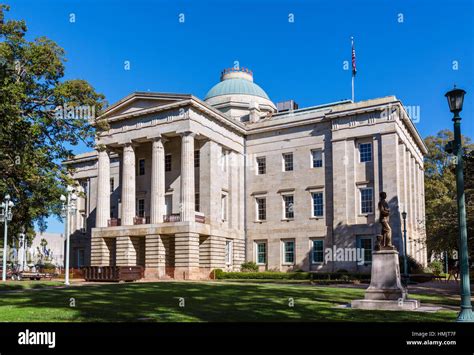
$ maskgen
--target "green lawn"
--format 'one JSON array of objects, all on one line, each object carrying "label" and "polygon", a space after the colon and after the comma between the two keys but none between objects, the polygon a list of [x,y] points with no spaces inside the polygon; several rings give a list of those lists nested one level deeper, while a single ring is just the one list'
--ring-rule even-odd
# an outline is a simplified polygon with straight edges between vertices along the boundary
[{"label": "green lawn", "polygon": [[[0,293],[0,321],[36,322],[103,321],[155,321],[159,322],[186,321],[357,321],[377,322],[416,321],[455,321],[456,311],[441,311],[434,313],[354,310],[336,307],[349,303],[352,299],[363,298],[364,290],[360,289],[313,286],[235,283],[225,282],[159,282],[157,283],[135,283],[77,286],[73,286],[67,289],[63,288],[36,290],[27,290],[19,292]],[[412,295],[430,303],[447,304],[456,304],[455,301],[436,295],[422,296]],[[289,298],[294,299],[294,307],[289,307]],[[184,307],[179,306],[180,298],[184,298]],[[75,307],[70,307],[71,297],[75,302]]]},{"label": "green lawn", "polygon": [[39,289],[50,288],[56,286],[63,286],[65,282],[55,281],[9,281],[5,282],[0,282],[0,291],[22,290],[35,289]]}]

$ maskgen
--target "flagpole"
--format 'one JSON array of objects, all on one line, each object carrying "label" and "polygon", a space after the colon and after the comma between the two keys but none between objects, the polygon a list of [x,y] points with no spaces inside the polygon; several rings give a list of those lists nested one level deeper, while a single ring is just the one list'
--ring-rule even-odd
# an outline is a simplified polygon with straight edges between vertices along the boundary
[{"label": "flagpole", "polygon": [[356,69],[355,54],[354,41],[354,37],[351,36],[351,53],[352,71],[352,102],[355,102],[355,97],[354,88]]},{"label": "flagpole", "polygon": [[352,74],[352,102],[354,102],[354,74]]}]

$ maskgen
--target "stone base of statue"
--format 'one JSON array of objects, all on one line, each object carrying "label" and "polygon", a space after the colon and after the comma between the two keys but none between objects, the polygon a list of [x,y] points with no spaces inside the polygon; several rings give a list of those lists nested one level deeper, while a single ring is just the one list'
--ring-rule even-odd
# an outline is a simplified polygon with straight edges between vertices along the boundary
[{"label": "stone base of statue", "polygon": [[365,298],[361,300],[355,300],[351,302],[351,307],[358,309],[387,310],[413,310],[419,307],[419,300],[407,299],[407,291],[402,285],[400,276],[399,259],[399,253],[392,247],[381,247],[379,251],[374,251],[372,255],[372,261],[371,282],[365,294]]}]

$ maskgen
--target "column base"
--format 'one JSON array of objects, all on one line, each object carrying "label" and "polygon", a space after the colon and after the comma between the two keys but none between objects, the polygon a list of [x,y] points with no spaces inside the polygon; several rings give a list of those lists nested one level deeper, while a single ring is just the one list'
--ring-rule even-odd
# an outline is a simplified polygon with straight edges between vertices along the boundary
[{"label": "column base", "polygon": [[409,299],[399,300],[401,301],[393,300],[374,300],[362,299],[360,300],[355,300],[351,302],[351,308],[355,309],[374,310],[384,310],[405,311],[414,310],[420,307],[420,302],[417,300]]},{"label": "column base", "polygon": [[174,279],[177,280],[198,280],[202,279],[202,277],[201,272],[199,267],[175,267],[174,274]]},{"label": "column base", "polygon": [[460,307],[462,308],[456,320],[456,322],[470,322],[470,323],[474,322],[474,314],[472,310],[472,308],[466,308]]},{"label": "column base", "polygon": [[166,279],[165,268],[163,267],[159,268],[157,267],[145,267],[144,274],[144,279]]}]

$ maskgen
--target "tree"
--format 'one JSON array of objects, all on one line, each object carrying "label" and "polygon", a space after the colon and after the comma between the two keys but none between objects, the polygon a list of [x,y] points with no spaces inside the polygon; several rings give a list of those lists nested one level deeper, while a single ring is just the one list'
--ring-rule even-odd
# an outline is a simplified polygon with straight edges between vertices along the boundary
[{"label": "tree", "polygon": [[[455,170],[456,161],[454,156],[445,152],[445,145],[454,138],[453,132],[449,130],[442,130],[435,136],[429,136],[425,140],[428,150],[424,163],[425,169],[426,230],[427,236],[428,252],[440,253],[448,251],[458,250],[458,235],[456,185]],[[474,238],[474,171],[473,167],[474,157],[474,147],[469,137],[462,136],[462,141],[464,149],[464,153],[466,208],[468,224],[468,231],[470,255],[473,255]]]},{"label": "tree", "polygon": [[84,80],[72,80],[62,81],[65,69],[65,51],[53,41],[44,37],[37,38],[32,41],[26,41],[27,26],[23,20],[5,20],[5,14],[9,7],[0,3],[0,198],[9,192],[15,205],[13,220],[9,227],[9,235],[16,235],[22,225],[26,228],[27,239],[34,237],[33,223],[38,221],[41,231],[46,229],[45,219],[51,215],[58,215],[61,207],[59,200],[66,184],[72,182],[68,176],[68,170],[60,162],[73,156],[71,148],[81,142],[93,147],[96,128],[103,129],[106,124],[99,122],[93,117],[78,114],[78,108],[89,107],[98,115],[105,105],[104,96],[95,92],[92,86]]}]

